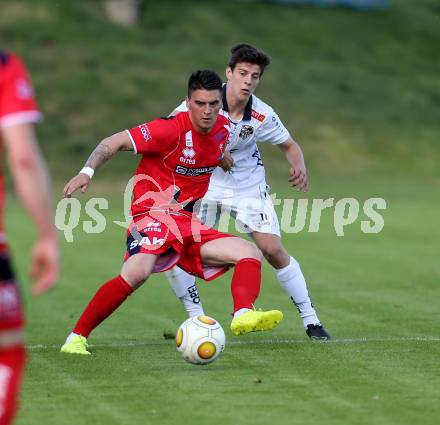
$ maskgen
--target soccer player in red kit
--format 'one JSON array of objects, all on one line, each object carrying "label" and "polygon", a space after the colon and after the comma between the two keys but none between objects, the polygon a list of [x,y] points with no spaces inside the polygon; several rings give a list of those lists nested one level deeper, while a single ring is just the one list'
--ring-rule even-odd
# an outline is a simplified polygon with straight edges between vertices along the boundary
[{"label": "soccer player in red kit", "polygon": [[261,282],[261,253],[251,242],[218,231],[203,225],[193,212],[198,203],[207,191],[211,174],[221,162],[229,135],[229,124],[227,119],[218,115],[221,107],[222,81],[214,71],[204,70],[192,74],[188,82],[187,111],[172,117],[158,119],[106,138],[98,145],[79,174],[69,181],[64,189],[64,195],[70,197],[78,188],[85,192],[97,167],[121,150],[133,151],[142,155],[134,180],[132,208],[133,221],[127,233],[127,251],[120,275],[110,280],[100,287],[84,311],[62,348],[62,352],[76,354],[91,354],[87,349],[87,339],[91,331],[119,307],[132,292],[144,283],[151,273],[165,271],[177,264],[186,271],[207,280],[213,280],[233,266],[234,271],[231,283],[231,291],[234,303],[234,317],[231,323],[231,331],[237,335],[255,331],[273,329],[282,319],[282,313],[277,310],[263,312],[254,310],[253,305],[259,294]]},{"label": "soccer player in red kit", "polygon": [[[21,60],[15,55],[0,50],[0,144],[6,148],[8,163],[17,194],[35,223],[38,233],[38,239],[32,250],[31,261],[31,275],[33,279],[32,293],[40,294],[51,288],[58,280],[58,244],[51,209],[51,199],[49,181],[45,163],[38,148],[33,125],[41,120],[42,116],[37,107],[31,83],[27,72]],[[21,299],[12,268],[3,225],[4,199],[4,188],[3,177],[0,172],[0,425],[7,425],[12,422],[17,408],[17,398],[20,387],[25,360],[24,335],[24,320]]]}]

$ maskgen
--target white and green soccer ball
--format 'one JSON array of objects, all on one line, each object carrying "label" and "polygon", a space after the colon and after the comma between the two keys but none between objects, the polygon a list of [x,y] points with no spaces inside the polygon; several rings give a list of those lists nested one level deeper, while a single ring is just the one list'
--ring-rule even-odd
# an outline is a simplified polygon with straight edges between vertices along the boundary
[{"label": "white and green soccer ball", "polygon": [[212,318],[207,316],[197,316],[187,319],[179,328],[176,335],[176,343],[177,349],[186,361],[190,363],[201,365],[210,363],[217,359],[225,347],[225,334],[219,322]]}]

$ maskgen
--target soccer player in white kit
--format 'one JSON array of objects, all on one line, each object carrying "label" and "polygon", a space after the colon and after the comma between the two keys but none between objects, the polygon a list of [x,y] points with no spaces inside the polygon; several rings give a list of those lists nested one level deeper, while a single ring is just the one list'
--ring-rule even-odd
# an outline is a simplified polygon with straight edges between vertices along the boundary
[{"label": "soccer player in white kit", "polygon": [[[284,154],[291,168],[289,181],[298,191],[308,191],[308,178],[303,155],[299,146],[292,138],[273,109],[253,94],[260,81],[261,77],[271,60],[266,53],[248,44],[243,43],[232,47],[230,59],[226,71],[227,82],[223,89],[223,108],[221,113],[229,119],[231,130],[228,146],[229,153],[224,160],[224,169],[218,168],[213,173],[208,191],[203,199],[199,215],[202,221],[211,226],[215,226],[222,211],[228,212],[237,222],[242,230],[248,232],[267,260],[275,270],[278,281],[298,310],[307,334],[313,340],[327,341],[331,337],[321,323],[309,296],[306,282],[298,263],[285,249],[281,240],[279,223],[268,190],[265,178],[265,171],[256,142],[265,142],[277,146]],[[182,302],[189,316],[203,315],[204,313],[195,282],[195,277],[176,267],[165,273],[176,295]],[[184,102],[175,112],[183,111],[185,107]]]}]

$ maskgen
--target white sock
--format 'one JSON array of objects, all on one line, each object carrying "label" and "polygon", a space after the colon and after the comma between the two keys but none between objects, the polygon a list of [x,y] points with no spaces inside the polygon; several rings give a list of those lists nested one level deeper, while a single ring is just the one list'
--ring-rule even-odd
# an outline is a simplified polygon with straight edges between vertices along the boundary
[{"label": "white sock", "polygon": [[242,308],[238,310],[234,313],[234,318],[239,317],[247,312],[251,310],[252,309],[246,308]]},{"label": "white sock", "polygon": [[176,266],[165,273],[171,287],[177,296],[181,301],[189,317],[192,317],[200,315],[205,315],[198,291],[195,277]]},{"label": "white sock", "polygon": [[66,339],[65,344],[66,344],[70,343],[74,336],[79,336],[79,335],[73,332],[71,332]]},{"label": "white sock", "polygon": [[304,327],[310,324],[316,324],[320,323],[313,305],[308,294],[307,285],[299,265],[297,261],[292,257],[290,257],[290,264],[283,268],[275,270],[277,278],[279,281],[281,286],[289,296],[296,306],[303,321]]}]

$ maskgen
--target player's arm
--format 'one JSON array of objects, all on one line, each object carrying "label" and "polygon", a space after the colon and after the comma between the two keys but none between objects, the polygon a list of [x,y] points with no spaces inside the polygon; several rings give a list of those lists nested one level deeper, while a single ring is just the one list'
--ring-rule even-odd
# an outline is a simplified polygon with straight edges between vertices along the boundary
[{"label": "player's arm", "polygon": [[56,284],[59,274],[58,251],[58,243],[56,230],[54,226],[51,199],[50,179],[45,162],[42,156],[37,143],[33,124],[19,124],[2,129],[3,141],[7,150],[9,166],[17,195],[29,213],[36,225],[38,233],[38,238],[32,250],[30,273],[34,281],[32,290],[35,295],[45,292]]},{"label": "player's arm", "polygon": [[122,131],[104,139],[99,143],[86,162],[82,170],[66,184],[63,192],[65,197],[70,197],[76,190],[81,189],[82,194],[86,191],[89,185],[91,179],[95,171],[102,165],[113,157],[118,151],[133,151],[134,148],[128,132],[126,131]]},{"label": "player's arm", "polygon": [[277,145],[284,154],[291,167],[289,181],[293,187],[295,187],[300,191],[307,192],[309,185],[309,181],[307,173],[303,154],[301,149],[299,145],[290,137],[286,141]]}]

